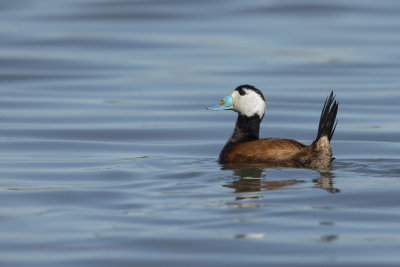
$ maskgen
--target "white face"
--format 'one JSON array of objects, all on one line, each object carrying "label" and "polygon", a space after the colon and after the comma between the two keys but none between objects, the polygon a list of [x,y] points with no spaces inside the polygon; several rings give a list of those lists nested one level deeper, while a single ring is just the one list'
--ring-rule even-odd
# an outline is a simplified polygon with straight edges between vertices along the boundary
[{"label": "white face", "polygon": [[263,118],[265,112],[266,104],[264,100],[262,99],[260,95],[253,91],[254,90],[243,88],[246,93],[245,95],[240,95],[238,91],[233,91],[232,95],[233,109],[239,113],[248,117],[252,117],[256,114],[258,114],[260,118]]}]

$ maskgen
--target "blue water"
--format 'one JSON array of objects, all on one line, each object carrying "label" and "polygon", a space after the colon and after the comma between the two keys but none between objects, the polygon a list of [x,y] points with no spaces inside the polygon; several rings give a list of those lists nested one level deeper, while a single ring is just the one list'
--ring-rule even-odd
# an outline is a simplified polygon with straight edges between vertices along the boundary
[{"label": "blue water", "polygon": [[[0,6],[0,262],[2,266],[351,266],[398,266],[400,262],[400,116],[400,52],[400,1],[318,1],[296,0],[271,1],[89,0],[52,1],[46,0],[2,0]],[[220,165],[217,161],[219,152],[232,132],[236,117],[235,112],[207,112],[204,106],[216,103],[237,86],[246,83],[253,84],[263,91],[267,101],[267,109],[259,136],[292,138],[309,143],[315,138],[320,114],[325,98],[333,89],[339,102],[338,124],[332,143],[335,160],[330,171],[322,173],[306,169],[269,169]]]}]

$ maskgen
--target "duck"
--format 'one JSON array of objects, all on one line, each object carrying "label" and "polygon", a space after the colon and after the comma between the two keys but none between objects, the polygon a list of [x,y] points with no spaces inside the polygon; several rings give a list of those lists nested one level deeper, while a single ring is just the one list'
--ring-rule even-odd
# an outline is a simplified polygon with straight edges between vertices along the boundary
[{"label": "duck", "polygon": [[206,106],[206,109],[214,111],[227,110],[234,110],[238,115],[234,129],[232,134],[222,149],[219,155],[219,163],[224,164],[260,164],[269,167],[308,168],[320,170],[330,168],[333,159],[332,154],[332,148],[330,142],[335,131],[338,120],[336,119],[339,103],[335,100],[335,96],[332,90],[325,102],[321,114],[316,138],[309,146],[301,142],[293,139],[271,138],[259,138],[260,125],[265,113],[266,107],[266,103],[265,98],[262,92],[254,86],[246,84],[239,86],[221,100],[216,105]]}]

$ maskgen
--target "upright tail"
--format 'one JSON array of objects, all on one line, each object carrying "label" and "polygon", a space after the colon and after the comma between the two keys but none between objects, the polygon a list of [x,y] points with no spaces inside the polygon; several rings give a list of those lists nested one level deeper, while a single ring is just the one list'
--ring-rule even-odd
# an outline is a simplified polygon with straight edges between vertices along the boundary
[{"label": "upright tail", "polygon": [[332,91],[330,95],[326,100],[324,106],[322,110],[319,124],[318,129],[318,133],[316,138],[315,141],[319,140],[322,136],[327,136],[329,140],[330,141],[334,133],[337,123],[336,117],[338,108],[338,104],[336,101]]}]

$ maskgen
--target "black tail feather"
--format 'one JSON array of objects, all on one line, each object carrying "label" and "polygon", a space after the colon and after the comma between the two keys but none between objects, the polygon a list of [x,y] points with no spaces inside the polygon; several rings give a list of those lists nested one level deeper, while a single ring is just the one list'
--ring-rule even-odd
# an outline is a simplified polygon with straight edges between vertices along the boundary
[{"label": "black tail feather", "polygon": [[333,135],[336,128],[337,122],[336,117],[338,108],[338,104],[335,100],[335,96],[333,94],[333,90],[330,95],[326,100],[324,106],[322,110],[318,129],[318,133],[316,138],[315,141],[319,140],[322,137],[326,135],[330,141]]}]

